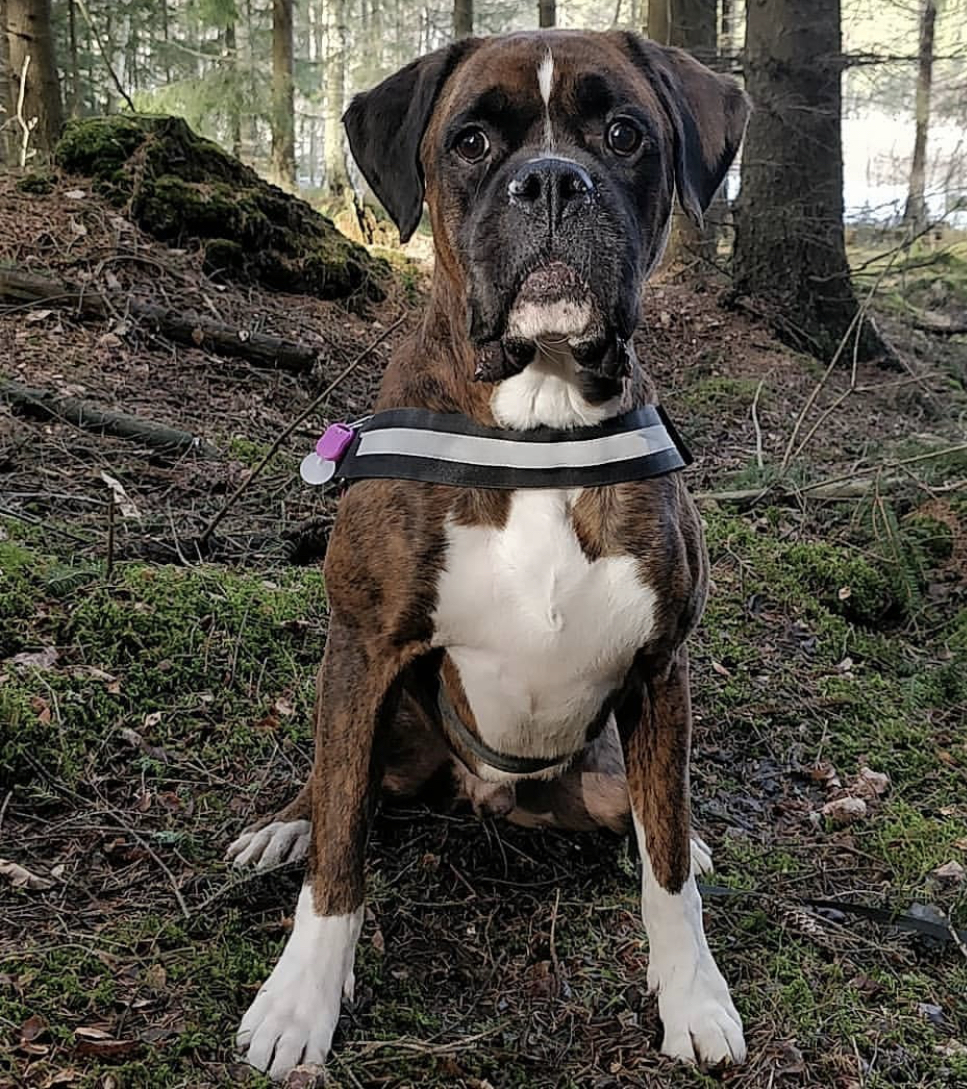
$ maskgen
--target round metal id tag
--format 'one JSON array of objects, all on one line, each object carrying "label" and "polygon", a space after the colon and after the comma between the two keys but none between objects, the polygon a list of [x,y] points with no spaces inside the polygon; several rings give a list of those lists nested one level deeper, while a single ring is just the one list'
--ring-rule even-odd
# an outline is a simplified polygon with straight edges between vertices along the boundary
[{"label": "round metal id tag", "polygon": [[336,473],[337,462],[322,458],[313,450],[302,461],[300,465],[300,476],[307,483],[311,485],[323,485],[330,481]]}]

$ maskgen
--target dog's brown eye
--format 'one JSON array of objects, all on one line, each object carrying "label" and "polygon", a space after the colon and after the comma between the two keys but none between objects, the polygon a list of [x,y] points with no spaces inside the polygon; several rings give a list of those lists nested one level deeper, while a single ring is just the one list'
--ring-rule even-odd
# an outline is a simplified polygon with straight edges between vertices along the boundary
[{"label": "dog's brown eye", "polygon": [[475,163],[483,159],[489,150],[489,140],[483,131],[478,128],[468,128],[458,136],[455,145],[455,149],[460,156],[468,162]]},{"label": "dog's brown eye", "polygon": [[639,128],[629,121],[621,119],[613,122],[607,130],[607,144],[615,154],[622,156],[630,156],[640,147],[643,137]]}]

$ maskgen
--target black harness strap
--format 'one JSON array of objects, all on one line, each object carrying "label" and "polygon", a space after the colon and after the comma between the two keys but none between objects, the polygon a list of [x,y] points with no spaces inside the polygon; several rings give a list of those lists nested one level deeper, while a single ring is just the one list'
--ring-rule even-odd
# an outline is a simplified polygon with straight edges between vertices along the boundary
[{"label": "black harness strap", "polygon": [[[524,431],[482,427],[461,414],[442,414],[420,409],[396,409],[379,412],[352,427],[353,435],[341,453],[331,478],[347,482],[368,478],[404,479],[466,487],[504,489],[602,486],[655,477],[680,470],[692,462],[690,453],[668,418],[658,405],[647,405],[595,425],[570,429],[535,428]],[[307,481],[324,482],[323,475],[316,481],[304,471]]]}]

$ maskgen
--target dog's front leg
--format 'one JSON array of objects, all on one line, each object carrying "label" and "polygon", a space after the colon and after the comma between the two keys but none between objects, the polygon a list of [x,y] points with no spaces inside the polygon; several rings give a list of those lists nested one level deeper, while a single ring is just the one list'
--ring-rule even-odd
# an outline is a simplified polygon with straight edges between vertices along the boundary
[{"label": "dog's front leg", "polygon": [[[682,647],[669,664],[646,678],[638,720],[621,724],[632,813],[642,861],[642,910],[649,943],[648,987],[658,994],[659,1011],[664,1029],[662,1053],[685,1061],[742,1062],[746,1053],[741,1020],[731,999],[727,985],[710,952],[704,932],[701,901],[692,870],[689,825],[689,758],[691,721],[687,653]],[[625,710],[626,715],[637,713],[637,706]]]},{"label": "dog's front leg", "polygon": [[381,655],[333,622],[317,684],[314,764],[311,779],[311,840],[306,878],[297,903],[293,929],[279,961],[244,1017],[236,1039],[248,1062],[279,1080],[301,1062],[322,1063],[329,1051],[343,996],[352,999],[354,955],[363,917],[364,851],[379,780],[372,761],[374,735],[394,673],[389,655]]}]

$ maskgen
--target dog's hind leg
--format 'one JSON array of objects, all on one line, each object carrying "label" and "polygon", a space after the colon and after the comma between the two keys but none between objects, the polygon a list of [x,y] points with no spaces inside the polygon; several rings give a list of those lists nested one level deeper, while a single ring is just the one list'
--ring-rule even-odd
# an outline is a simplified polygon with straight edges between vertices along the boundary
[{"label": "dog's hind leg", "polygon": [[658,994],[659,1012],[664,1027],[663,1054],[688,1061],[742,1062],[746,1054],[742,1023],[708,945],[703,928],[701,899],[695,881],[689,834],[689,793],[688,774],[691,718],[686,650],[681,647],[671,661],[653,669],[641,680],[641,688],[617,710],[618,724],[623,738],[632,815],[642,860],[642,911],[649,942],[648,984]]},{"label": "dog's hind leg", "polygon": [[310,833],[311,796],[310,785],[306,783],[295,798],[278,812],[262,819],[239,835],[226,850],[226,858],[239,868],[251,866],[259,870],[266,870],[283,863],[290,863],[303,860],[308,852]]},{"label": "dog's hind leg", "polygon": [[[601,827],[624,835],[632,830],[630,799],[621,743],[614,717],[611,716],[602,732],[563,775],[554,780],[531,780],[516,784],[516,805],[506,818],[511,822],[524,827],[549,827],[586,832]],[[690,836],[692,871],[697,876],[709,874],[713,870],[711,850],[702,838],[692,829]]]}]

